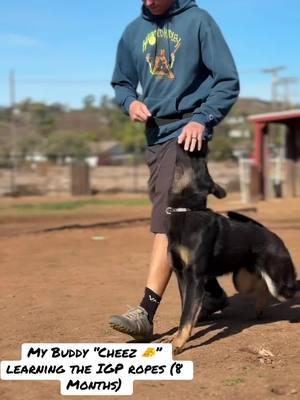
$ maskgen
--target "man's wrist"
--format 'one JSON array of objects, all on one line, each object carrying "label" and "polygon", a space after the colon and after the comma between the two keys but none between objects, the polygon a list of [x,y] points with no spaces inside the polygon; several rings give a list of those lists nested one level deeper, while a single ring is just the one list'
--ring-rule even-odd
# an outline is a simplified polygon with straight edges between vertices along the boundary
[{"label": "man's wrist", "polygon": [[192,124],[197,124],[195,125],[199,127],[196,129],[200,129],[204,131],[206,128],[204,124],[199,122],[192,119],[187,125]]},{"label": "man's wrist", "polygon": [[137,100],[134,96],[128,96],[125,101],[123,106],[125,111],[126,111],[128,115],[129,114],[129,110],[132,103]]},{"label": "man's wrist", "polygon": [[201,113],[194,113],[192,117],[191,122],[196,122],[202,125],[206,128],[212,128],[215,124],[215,119],[213,114],[205,115]]}]

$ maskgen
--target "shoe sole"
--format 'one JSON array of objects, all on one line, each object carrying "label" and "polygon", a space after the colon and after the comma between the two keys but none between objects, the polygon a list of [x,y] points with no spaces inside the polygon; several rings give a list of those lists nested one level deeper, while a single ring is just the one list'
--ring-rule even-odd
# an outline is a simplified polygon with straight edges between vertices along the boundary
[{"label": "shoe sole", "polygon": [[147,337],[135,334],[134,331],[122,325],[112,322],[109,323],[109,324],[111,328],[121,333],[127,334],[134,338],[136,340],[144,341],[148,341],[152,338],[151,337]]}]

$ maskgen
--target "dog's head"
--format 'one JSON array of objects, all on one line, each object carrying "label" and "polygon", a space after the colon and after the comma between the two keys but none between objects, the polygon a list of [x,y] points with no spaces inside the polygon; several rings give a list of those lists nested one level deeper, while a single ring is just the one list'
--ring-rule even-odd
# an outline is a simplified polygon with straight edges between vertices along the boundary
[{"label": "dog's head", "polygon": [[296,275],[295,268],[289,254],[288,253],[280,254],[280,251],[279,251],[274,262],[269,264],[265,270],[266,271],[261,271],[262,276],[266,283],[269,291],[272,295],[280,301],[285,301],[291,299],[295,297],[300,297],[300,288],[299,281],[296,280]]},{"label": "dog's head", "polygon": [[214,182],[208,170],[206,158],[197,156],[197,152],[196,152],[189,155],[189,163],[185,165],[181,163],[176,164],[174,179],[170,196],[170,207],[184,207],[192,209],[200,209],[206,207],[207,200],[207,196],[211,194],[220,199],[226,197],[226,191],[219,185]]}]

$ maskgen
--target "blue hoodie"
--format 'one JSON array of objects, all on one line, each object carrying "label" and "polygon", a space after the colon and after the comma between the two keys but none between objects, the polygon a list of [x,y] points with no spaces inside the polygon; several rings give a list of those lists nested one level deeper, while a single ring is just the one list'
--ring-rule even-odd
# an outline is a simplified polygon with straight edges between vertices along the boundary
[{"label": "blue hoodie", "polygon": [[[206,127],[204,138],[209,141],[212,137],[213,127],[223,119],[237,99],[239,92],[239,79],[231,53],[216,23],[208,13],[197,6],[194,0],[176,0],[166,14],[162,16],[154,16],[143,6],[142,15],[127,26],[119,42],[115,67],[112,80],[117,102],[127,114],[133,100],[140,100],[146,104],[153,117],[165,117],[176,114],[193,112],[193,116],[158,127],[147,128],[146,133],[148,145],[160,143],[179,137],[183,127],[191,120],[202,124]],[[142,89],[142,96],[137,95],[137,89],[139,82]]]}]

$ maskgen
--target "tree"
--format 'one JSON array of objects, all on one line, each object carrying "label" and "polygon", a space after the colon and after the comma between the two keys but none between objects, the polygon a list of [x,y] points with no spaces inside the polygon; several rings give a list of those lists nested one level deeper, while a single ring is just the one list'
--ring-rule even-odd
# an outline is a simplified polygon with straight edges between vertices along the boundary
[{"label": "tree", "polygon": [[18,103],[17,108],[20,112],[21,118],[26,116],[26,120],[35,125],[38,132],[43,136],[47,136],[50,132],[54,130],[56,126],[56,122],[55,113],[51,106],[47,106],[47,105],[41,102],[34,102],[29,98],[28,98]]},{"label": "tree", "polygon": [[11,149],[10,128],[8,124],[3,122],[0,122],[0,166],[6,166],[10,157]]},{"label": "tree", "polygon": [[85,110],[91,110],[95,108],[94,106],[96,101],[96,99],[94,95],[90,94],[83,98],[83,105]]},{"label": "tree", "polygon": [[227,137],[223,135],[217,135],[215,134],[213,139],[210,143],[210,159],[217,161],[222,161],[228,159],[233,159],[232,146],[231,140]]},{"label": "tree", "polygon": [[113,99],[106,95],[103,95],[100,100],[100,108],[105,109],[117,108],[113,101]]},{"label": "tree", "polygon": [[48,107],[48,108],[51,112],[58,113],[58,114],[66,112],[66,108],[67,108],[65,105],[58,102],[55,102],[51,104]]},{"label": "tree", "polygon": [[126,151],[131,152],[139,153],[144,150],[145,146],[144,124],[134,123],[127,120],[125,124],[123,124],[122,128],[114,132],[114,137],[122,143]]},{"label": "tree", "polygon": [[41,136],[35,133],[28,133],[26,134],[21,136],[18,141],[17,144],[17,149],[18,153],[24,160],[27,155],[31,155],[36,152],[41,150],[42,148],[42,144],[43,142]]},{"label": "tree", "polygon": [[45,152],[47,156],[51,159],[55,160],[58,158],[65,157],[69,156],[75,159],[80,160],[86,158],[90,153],[88,142],[85,135],[79,134],[75,134],[69,131],[56,131],[49,136],[47,143],[45,147]]}]

